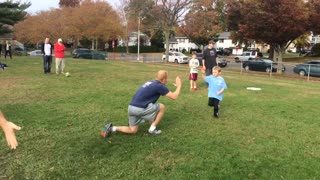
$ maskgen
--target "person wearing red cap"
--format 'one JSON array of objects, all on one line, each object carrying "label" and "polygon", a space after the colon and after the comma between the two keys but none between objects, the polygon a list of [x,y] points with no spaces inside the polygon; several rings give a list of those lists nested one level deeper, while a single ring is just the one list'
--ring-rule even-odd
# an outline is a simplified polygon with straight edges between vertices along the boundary
[{"label": "person wearing red cap", "polygon": [[57,75],[61,74],[59,73],[64,74],[65,62],[64,58],[65,56],[65,51],[66,49],[63,43],[62,44],[62,40],[63,39],[59,38],[57,43],[54,44],[55,59],[56,65],[56,73]]}]

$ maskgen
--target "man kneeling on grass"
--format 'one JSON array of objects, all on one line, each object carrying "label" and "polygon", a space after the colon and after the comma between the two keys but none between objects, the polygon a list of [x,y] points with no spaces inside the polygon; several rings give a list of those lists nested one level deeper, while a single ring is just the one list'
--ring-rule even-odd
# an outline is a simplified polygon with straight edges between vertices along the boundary
[{"label": "man kneeling on grass", "polygon": [[165,96],[173,100],[175,100],[179,96],[182,84],[181,80],[177,75],[175,83],[176,89],[174,92],[169,91],[165,85],[167,82],[168,76],[168,72],[164,70],[161,70],[157,72],[156,80],[152,80],[145,83],[139,88],[133,97],[128,107],[129,126],[113,126],[112,123],[107,123],[101,132],[101,136],[106,137],[110,136],[112,132],[118,131],[123,133],[132,134],[136,134],[138,130],[139,124],[147,120],[151,126],[148,131],[151,134],[160,134],[161,130],[156,129],[156,126],[160,123],[165,111],[165,107],[162,103],[156,103],[160,96]]}]

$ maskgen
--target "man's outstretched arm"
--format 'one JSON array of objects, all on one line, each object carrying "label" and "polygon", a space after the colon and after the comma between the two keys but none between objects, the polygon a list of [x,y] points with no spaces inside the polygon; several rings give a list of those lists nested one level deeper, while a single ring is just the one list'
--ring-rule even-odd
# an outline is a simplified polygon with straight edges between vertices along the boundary
[{"label": "man's outstretched arm", "polygon": [[8,146],[12,149],[16,149],[17,145],[18,147],[18,142],[17,142],[15,134],[15,130],[20,130],[21,128],[13,123],[6,120],[2,112],[0,112],[0,126],[2,129],[5,135],[7,142]]}]

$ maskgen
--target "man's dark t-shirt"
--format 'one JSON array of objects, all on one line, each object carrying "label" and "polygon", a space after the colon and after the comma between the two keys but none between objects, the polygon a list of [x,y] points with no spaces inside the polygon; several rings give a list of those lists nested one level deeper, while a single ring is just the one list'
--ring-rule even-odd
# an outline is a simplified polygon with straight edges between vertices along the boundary
[{"label": "man's dark t-shirt", "polygon": [[207,69],[211,69],[215,66],[217,66],[216,59],[217,55],[216,50],[215,48],[209,49],[207,48],[203,53],[203,59],[205,60],[205,64],[204,64],[206,68]]},{"label": "man's dark t-shirt", "polygon": [[140,87],[137,91],[132,100],[129,104],[136,107],[145,108],[147,107],[149,103],[154,103],[159,99],[160,95],[162,96],[166,95],[169,91],[167,87],[159,82],[158,80],[155,80],[147,82]]}]

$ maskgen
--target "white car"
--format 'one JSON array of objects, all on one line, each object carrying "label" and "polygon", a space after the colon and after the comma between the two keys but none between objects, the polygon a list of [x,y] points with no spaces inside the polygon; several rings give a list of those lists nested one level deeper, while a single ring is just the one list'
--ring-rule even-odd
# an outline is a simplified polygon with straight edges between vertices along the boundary
[{"label": "white car", "polygon": [[244,51],[240,56],[236,56],[235,58],[235,62],[238,62],[236,63],[241,62],[251,60],[256,57],[257,57],[257,51]]},{"label": "white car", "polygon": [[[40,51],[42,50],[36,50],[32,51],[26,53],[30,56],[43,56],[42,52]],[[54,54],[51,55],[54,56]]]},{"label": "white car", "polygon": [[[181,52],[177,52],[171,51],[169,53],[169,57],[168,62],[172,62],[181,64],[184,63],[189,63],[190,58],[182,53]],[[163,54],[162,59],[164,61],[166,60],[166,56],[167,55]]]},{"label": "white car", "polygon": [[43,55],[41,51],[42,50],[33,50],[35,51],[28,52],[26,53],[30,56],[42,56]]}]

